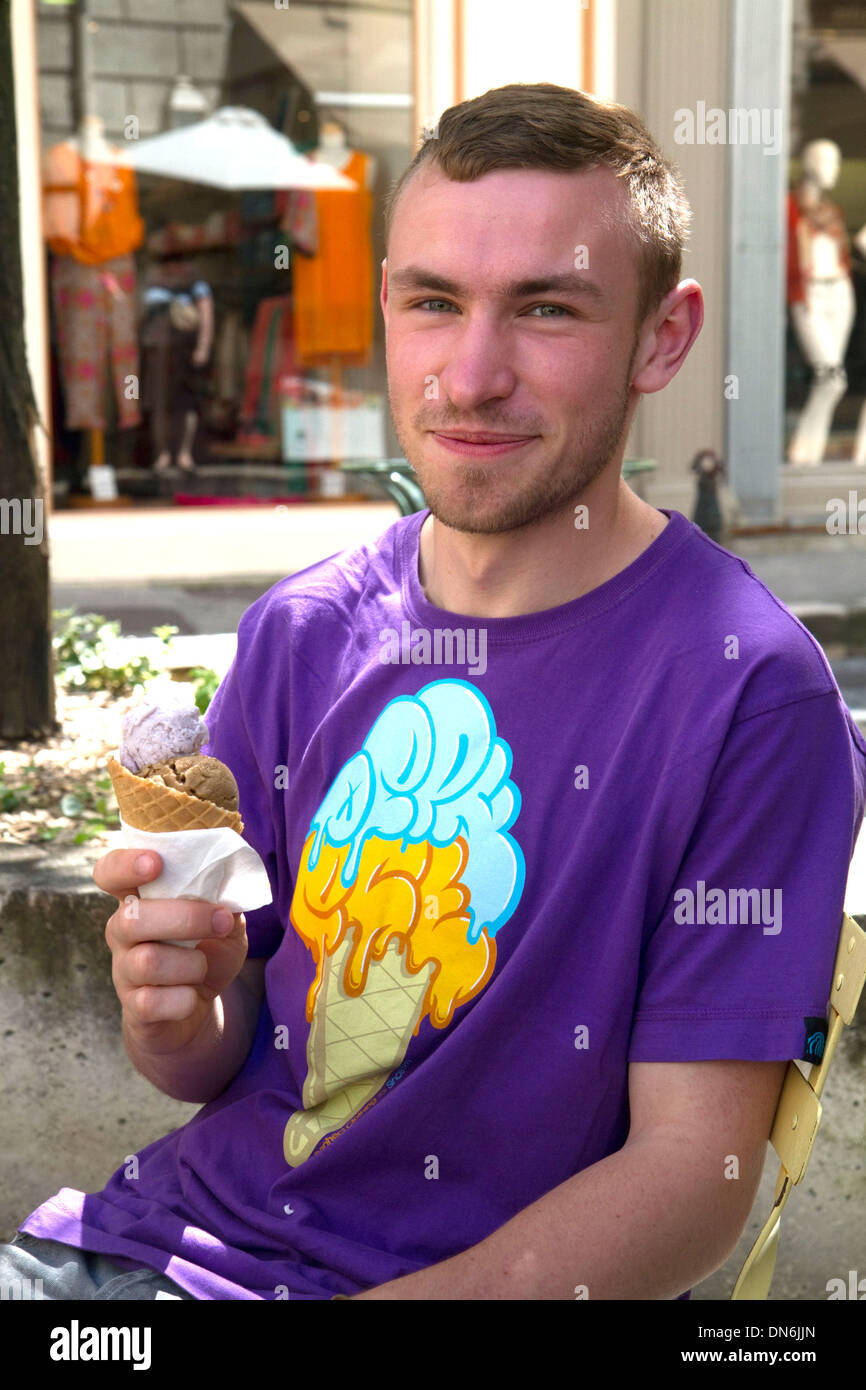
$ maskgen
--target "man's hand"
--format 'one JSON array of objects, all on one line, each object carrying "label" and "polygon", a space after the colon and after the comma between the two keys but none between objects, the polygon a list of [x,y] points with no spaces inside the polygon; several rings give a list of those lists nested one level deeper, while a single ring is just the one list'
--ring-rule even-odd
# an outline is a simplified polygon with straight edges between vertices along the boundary
[{"label": "man's hand", "polygon": [[[163,868],[159,855],[147,851],[118,849],[109,852],[94,865],[93,876],[100,889],[118,899],[118,909],[108,921],[105,936],[112,955],[112,980],[123,1009],[125,1040],[153,1056],[165,1056],[186,1048],[213,1019],[214,1001],[226,992],[243,967],[247,953],[245,918],[213,904],[184,899],[141,899],[137,892],[138,886],[157,877]],[[188,949],[171,943],[196,939],[197,949]]]}]

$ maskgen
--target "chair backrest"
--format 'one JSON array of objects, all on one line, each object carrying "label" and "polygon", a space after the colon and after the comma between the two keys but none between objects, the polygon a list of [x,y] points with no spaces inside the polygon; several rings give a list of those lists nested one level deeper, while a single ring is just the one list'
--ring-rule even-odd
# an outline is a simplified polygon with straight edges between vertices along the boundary
[{"label": "chair backrest", "polygon": [[767,1298],[774,1273],[781,1214],[793,1187],[801,1182],[806,1170],[822,1114],[820,1098],[842,1028],[852,1023],[866,978],[866,933],[846,911],[843,916],[834,968],[828,1010],[828,1031],[821,1062],[812,1064],[807,1077],[794,1060],[789,1063],[769,1139],[781,1163],[772,1209],[745,1262],[732,1292],[732,1300],[759,1300]]}]

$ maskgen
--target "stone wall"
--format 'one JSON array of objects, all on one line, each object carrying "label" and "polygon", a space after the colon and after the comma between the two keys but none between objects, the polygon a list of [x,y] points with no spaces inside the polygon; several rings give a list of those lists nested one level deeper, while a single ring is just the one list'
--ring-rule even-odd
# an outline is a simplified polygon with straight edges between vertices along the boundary
[{"label": "stone wall", "polygon": [[134,1070],[127,1057],[121,1038],[121,1009],[111,980],[111,955],[103,933],[117,902],[97,889],[91,878],[91,864],[99,855],[80,849],[65,851],[6,845],[0,846],[0,1241],[10,1239],[17,1226],[33,1209],[64,1186],[97,1192],[126,1158],[187,1121],[200,1107],[166,1098]]},{"label": "stone wall", "polygon": [[[123,121],[130,113],[138,116],[141,139],[165,129],[163,113],[177,74],[187,74],[210,103],[215,106],[224,75],[230,23],[230,0],[147,0],[147,4],[134,4],[129,0],[92,0],[91,37],[95,112],[104,118],[107,138],[119,141],[124,137]],[[73,133],[76,123],[73,86],[74,18],[73,7],[38,3],[37,28],[39,63],[39,91],[43,144],[49,146]]]}]

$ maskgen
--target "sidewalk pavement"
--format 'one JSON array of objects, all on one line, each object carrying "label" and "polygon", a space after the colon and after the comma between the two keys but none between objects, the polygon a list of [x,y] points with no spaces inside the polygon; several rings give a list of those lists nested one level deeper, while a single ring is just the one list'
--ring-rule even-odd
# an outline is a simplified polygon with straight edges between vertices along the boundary
[{"label": "sidewalk pavement", "polygon": [[67,584],[218,583],[268,579],[271,583],[287,574],[299,571],[327,556],[375,538],[399,516],[393,503],[373,501],[366,503],[325,503],[247,506],[179,506],[163,508],[67,510],[52,513],[48,523],[52,575],[55,582]]},{"label": "sidewalk pavement", "polygon": [[[287,574],[297,572],[323,558],[373,539],[397,519],[397,510],[390,502],[243,507],[189,507],[55,512],[49,521],[52,579],[57,586],[142,588],[152,586],[258,587],[258,593]],[[862,608],[866,618],[866,534],[838,535],[806,531],[730,537],[724,547],[742,556],[760,578],[790,606],[821,604],[840,611]]]}]

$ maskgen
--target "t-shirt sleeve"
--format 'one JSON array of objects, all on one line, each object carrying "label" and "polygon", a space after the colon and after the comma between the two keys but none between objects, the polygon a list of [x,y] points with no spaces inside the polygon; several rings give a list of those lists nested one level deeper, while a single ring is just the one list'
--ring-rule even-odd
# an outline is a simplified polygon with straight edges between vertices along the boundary
[{"label": "t-shirt sleeve", "polygon": [[274,673],[268,669],[267,615],[262,613],[261,600],[245,614],[239,626],[237,651],[233,662],[204,715],[210,738],[201,750],[220,759],[230,768],[238,784],[240,813],[244,823],[243,837],[261,857],[270,881],[273,903],[245,913],[249,957],[269,957],[278,948],[284,929],[276,907],[289,872],[284,848],[274,816],[279,799],[274,796],[274,748],[276,733],[268,702],[273,698]]},{"label": "t-shirt sleeve", "polygon": [[866,800],[866,748],[836,690],[736,721],[726,737],[690,840],[659,921],[644,944],[628,1061],[781,1060],[805,1057],[808,1020],[825,1018],[850,864]]}]

